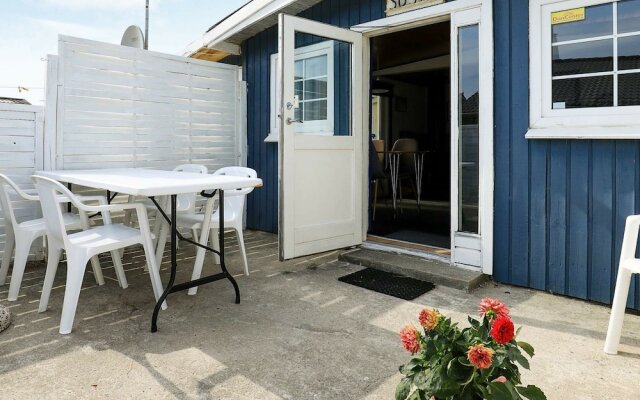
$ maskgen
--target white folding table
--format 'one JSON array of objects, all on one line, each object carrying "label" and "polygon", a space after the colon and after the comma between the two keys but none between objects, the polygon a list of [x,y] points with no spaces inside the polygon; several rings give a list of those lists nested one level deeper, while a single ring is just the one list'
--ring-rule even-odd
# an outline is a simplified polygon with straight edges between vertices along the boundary
[{"label": "white folding table", "polygon": [[[186,290],[208,283],[227,278],[234,287],[237,303],[241,302],[239,288],[234,278],[227,270],[224,259],[224,191],[262,186],[262,179],[228,176],[217,176],[192,173],[132,168],[122,168],[119,169],[71,170],[41,171],[36,174],[72,185],[77,185],[135,196],[147,196],[156,204],[160,213],[171,226],[171,263],[170,278],[160,298],[156,303],[152,317],[151,332],[157,332],[157,319],[160,308],[169,293]],[[177,266],[176,255],[178,238],[198,246],[196,265],[200,267],[204,261],[205,251],[208,250],[218,254],[220,259],[221,273],[191,280],[183,283],[175,284],[175,278]],[[176,199],[178,194],[198,193],[207,198],[202,232],[198,242],[185,238],[178,232],[176,222]],[[219,252],[207,246],[209,225],[213,211],[214,196],[217,191],[219,198]],[[157,196],[170,196],[170,214],[161,209],[156,200]]]}]

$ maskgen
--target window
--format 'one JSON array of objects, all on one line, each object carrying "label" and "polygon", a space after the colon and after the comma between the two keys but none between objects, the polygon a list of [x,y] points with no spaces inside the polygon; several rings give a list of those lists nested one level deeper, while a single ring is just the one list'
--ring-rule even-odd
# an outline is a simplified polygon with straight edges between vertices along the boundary
[{"label": "window", "polygon": [[640,138],[640,122],[637,116],[640,111],[640,0],[564,0],[533,0],[531,4],[530,64],[530,90],[531,96],[530,127],[526,137],[557,138]]},{"label": "window", "polygon": [[[295,60],[295,75],[294,79],[295,95],[298,101],[298,106],[295,110],[295,118],[305,123],[296,125],[296,132],[302,134],[326,135],[330,136],[334,134],[334,119],[333,115],[334,93],[334,69],[333,58],[334,46],[333,41],[325,41],[296,49]],[[271,54],[270,67],[270,101],[271,105],[270,132],[265,141],[278,141],[280,119],[278,117],[278,110],[280,102],[280,78],[278,72],[278,53]]]}]

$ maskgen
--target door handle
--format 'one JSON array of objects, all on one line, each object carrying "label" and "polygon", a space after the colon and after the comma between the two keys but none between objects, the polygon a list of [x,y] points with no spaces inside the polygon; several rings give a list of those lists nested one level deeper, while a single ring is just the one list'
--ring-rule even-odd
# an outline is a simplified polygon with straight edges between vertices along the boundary
[{"label": "door handle", "polygon": [[304,121],[299,119],[297,120],[295,120],[289,117],[288,119],[287,117],[286,123],[289,125],[291,125],[295,123],[304,123]]}]

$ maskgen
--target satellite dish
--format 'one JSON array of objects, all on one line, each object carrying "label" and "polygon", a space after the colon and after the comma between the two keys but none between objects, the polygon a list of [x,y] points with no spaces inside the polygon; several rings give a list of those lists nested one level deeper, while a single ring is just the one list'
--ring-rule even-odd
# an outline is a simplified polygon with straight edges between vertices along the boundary
[{"label": "satellite dish", "polygon": [[144,48],[144,35],[140,27],[136,26],[137,25],[132,25],[127,28],[124,33],[121,41],[121,45],[131,47],[142,49]]}]

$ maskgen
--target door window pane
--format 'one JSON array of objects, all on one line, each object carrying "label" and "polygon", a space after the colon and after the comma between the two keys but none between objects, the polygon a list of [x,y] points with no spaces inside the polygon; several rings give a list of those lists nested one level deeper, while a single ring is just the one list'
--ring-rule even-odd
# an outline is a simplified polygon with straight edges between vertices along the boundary
[{"label": "door window pane", "polygon": [[585,19],[566,23],[560,23],[552,25],[552,43],[581,39],[610,35],[613,33],[613,18],[612,3],[585,7]]},{"label": "door window pane", "polygon": [[[625,37],[618,38],[618,70],[640,69],[640,35],[635,36]],[[639,25],[637,29],[640,29]]]},{"label": "door window pane", "polygon": [[618,2],[617,6],[618,12],[618,33],[627,33],[640,31],[640,0],[623,0]]},{"label": "door window pane", "polygon": [[350,43],[346,43],[300,32],[296,32],[294,94],[298,96],[298,104],[294,111],[296,133],[301,135],[350,136],[352,112],[351,105],[351,73],[352,47]]},{"label": "door window pane", "polygon": [[635,106],[640,105],[640,73],[633,73],[629,74],[622,74],[618,76],[619,84],[619,88],[618,99],[620,106]]},{"label": "door window pane", "polygon": [[609,107],[613,106],[613,75],[601,76],[566,79],[553,80],[553,103],[555,109],[572,108],[597,107]]},{"label": "door window pane", "polygon": [[613,71],[613,39],[607,39],[583,43],[571,44],[552,46],[552,75],[556,76],[582,74],[609,71]]},{"label": "door window pane", "polygon": [[458,33],[458,119],[459,123],[458,142],[458,162],[459,180],[458,184],[459,208],[458,212],[459,218],[458,230],[462,232],[479,233],[479,215],[478,211],[479,197],[479,106],[480,102],[479,83],[479,29],[478,24],[459,28]]}]

